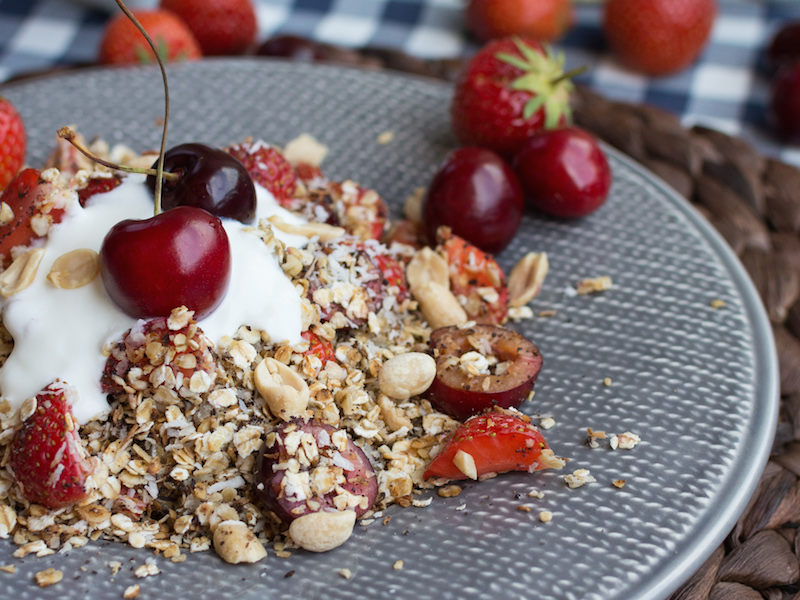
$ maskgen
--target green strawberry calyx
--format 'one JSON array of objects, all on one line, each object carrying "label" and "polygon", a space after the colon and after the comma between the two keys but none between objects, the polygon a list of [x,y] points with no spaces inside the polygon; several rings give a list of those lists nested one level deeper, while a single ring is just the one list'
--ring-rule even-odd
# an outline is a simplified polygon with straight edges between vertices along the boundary
[{"label": "green strawberry calyx", "polygon": [[569,100],[574,87],[570,78],[586,70],[582,68],[564,73],[565,56],[563,52],[555,52],[550,45],[543,45],[543,51],[530,47],[520,39],[515,37],[513,41],[521,55],[500,52],[496,54],[496,58],[521,70],[524,74],[513,80],[510,85],[511,89],[529,92],[532,96],[524,106],[523,117],[527,120],[542,109],[545,119],[544,127],[550,129],[558,127],[562,119],[568,123],[572,122],[572,112]]}]

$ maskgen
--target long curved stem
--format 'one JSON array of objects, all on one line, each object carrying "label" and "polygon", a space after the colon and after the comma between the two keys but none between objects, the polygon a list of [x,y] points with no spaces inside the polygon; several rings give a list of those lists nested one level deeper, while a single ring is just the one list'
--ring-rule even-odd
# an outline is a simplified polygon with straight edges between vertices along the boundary
[{"label": "long curved stem", "polygon": [[144,36],[154,53],[160,68],[164,87],[165,99],[165,113],[159,157],[157,164],[155,188],[154,192],[155,210],[156,215],[161,212],[161,199],[162,183],[164,172],[164,162],[169,115],[170,111],[168,82],[163,61],[155,44],[136,17],[132,13],[121,0],[115,1],[123,12]]}]

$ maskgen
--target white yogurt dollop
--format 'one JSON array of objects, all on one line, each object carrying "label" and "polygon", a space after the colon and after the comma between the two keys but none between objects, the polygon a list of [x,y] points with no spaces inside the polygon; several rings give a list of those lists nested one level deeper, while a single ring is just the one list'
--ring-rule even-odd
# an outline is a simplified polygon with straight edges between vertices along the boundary
[{"label": "white yogurt dollop", "polygon": [[[109,298],[99,275],[87,286],[71,290],[56,289],[46,278],[55,260],[64,253],[79,248],[99,250],[106,233],[115,223],[128,218],[145,219],[153,215],[153,197],[144,184],[144,177],[133,175],[111,192],[92,197],[85,208],[76,203],[70,208],[61,223],[52,227],[44,247],[45,253],[33,283],[27,288],[2,302],[3,322],[15,341],[14,349],[0,371],[0,391],[14,409],[58,378],[77,388],[78,400],[73,407],[74,416],[81,423],[105,414],[109,407],[99,383],[106,360],[101,353],[106,344],[117,340],[137,321],[121,311]],[[243,224],[235,220],[223,219],[232,252],[232,273],[228,292],[219,307],[199,323],[203,331],[216,344],[223,335],[233,335],[240,326],[246,325],[266,331],[273,341],[301,342],[301,298],[265,244]],[[256,186],[258,201],[257,220],[278,213],[286,222],[297,222],[297,217],[281,208],[266,189]],[[306,239],[275,232],[286,244],[300,246]]]}]

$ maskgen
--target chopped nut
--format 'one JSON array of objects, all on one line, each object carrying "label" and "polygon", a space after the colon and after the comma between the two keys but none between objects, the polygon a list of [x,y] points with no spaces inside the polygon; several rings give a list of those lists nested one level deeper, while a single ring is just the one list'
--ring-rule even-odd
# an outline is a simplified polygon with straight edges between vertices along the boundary
[{"label": "chopped nut", "polygon": [[553,515],[552,511],[547,510],[546,510],[539,512],[538,517],[541,522],[546,523],[552,521]]},{"label": "chopped nut", "polygon": [[568,486],[572,489],[580,487],[586,484],[595,482],[596,480],[590,473],[589,469],[577,469],[572,474],[564,475],[563,477]]},{"label": "chopped nut", "polygon": [[394,139],[395,135],[393,131],[385,131],[378,135],[377,140],[378,144],[385,145],[391,143]]},{"label": "chopped nut", "polygon": [[283,232],[310,238],[316,237],[325,242],[341,238],[345,235],[346,230],[340,227],[329,225],[325,223],[313,223],[293,224],[285,222],[278,215],[273,215],[267,219],[271,225]]},{"label": "chopped nut", "polygon": [[294,520],[289,527],[289,534],[293,541],[300,547],[313,552],[325,552],[333,549],[344,543],[352,534],[356,519],[356,513],[350,510],[331,512],[317,512],[304,515]]},{"label": "chopped nut", "polygon": [[133,585],[129,586],[124,590],[123,595],[123,600],[132,600],[139,597],[140,591],[140,587],[137,583]]},{"label": "chopped nut", "polygon": [[456,497],[462,492],[462,488],[459,485],[451,484],[438,488],[437,493],[440,497]]},{"label": "chopped nut", "polygon": [[404,400],[422,393],[428,389],[436,375],[436,362],[430,355],[418,352],[410,352],[392,357],[381,366],[378,380],[381,392],[386,395],[397,400]]},{"label": "chopped nut", "polygon": [[348,580],[352,578],[352,573],[349,569],[345,568],[338,570],[338,574],[344,578]]},{"label": "chopped nut", "polygon": [[15,217],[13,210],[6,202],[0,202],[0,226],[5,226],[11,223]]},{"label": "chopped nut", "polygon": [[610,387],[612,384],[612,379],[609,377],[605,377],[603,380],[603,385],[607,387]]},{"label": "chopped nut", "polygon": [[478,480],[477,468],[473,456],[459,449],[453,459],[453,464],[465,475],[469,478],[474,480]]},{"label": "chopped nut", "polygon": [[611,436],[609,441],[610,445],[613,450],[620,449],[633,449],[641,440],[638,435],[630,432],[626,432],[621,434]]},{"label": "chopped nut", "polygon": [[328,148],[310,135],[303,133],[286,144],[283,150],[283,154],[287,161],[294,166],[301,163],[309,164],[315,166],[321,165],[327,154]]},{"label": "chopped nut", "polygon": [[393,565],[393,569],[396,570],[402,570],[404,566],[403,560],[397,560]]},{"label": "chopped nut", "polygon": [[25,289],[32,283],[35,278],[37,271],[45,252],[43,248],[32,248],[19,255],[10,265],[7,269],[0,274],[0,295],[6,299]]},{"label": "chopped nut", "polygon": [[549,262],[546,252],[537,253],[529,252],[514,266],[508,278],[509,306],[516,307],[525,305],[538,295],[549,269]]},{"label": "chopped nut", "polygon": [[715,309],[719,309],[723,308],[727,306],[726,302],[720,299],[715,299],[711,301],[710,306]]},{"label": "chopped nut", "polygon": [[531,512],[531,508],[529,506],[523,505],[518,505],[517,508],[518,511],[523,512]]},{"label": "chopped nut", "polygon": [[619,479],[612,482],[613,483],[611,484],[620,489],[623,488],[626,484],[626,480],[622,479]]},{"label": "chopped nut", "polygon": [[96,251],[86,248],[81,248],[70,251],[58,257],[53,264],[47,278],[57,289],[77,289],[90,283],[99,274],[99,256]]},{"label": "chopped nut", "polygon": [[6,565],[0,566],[0,571],[8,573],[13,574],[17,571],[15,565],[11,564],[12,565]]},{"label": "chopped nut", "polygon": [[36,583],[41,587],[47,587],[55,584],[59,582],[63,579],[63,572],[60,570],[52,568],[48,568],[35,574]]},{"label": "chopped nut", "polygon": [[214,532],[213,539],[214,548],[221,558],[230,564],[253,563],[260,561],[267,556],[267,551],[246,524],[240,521],[228,520],[218,524]]},{"label": "chopped nut", "polygon": [[555,426],[556,422],[552,417],[545,417],[540,420],[539,425],[542,429],[548,430]]},{"label": "chopped nut", "polygon": [[612,286],[612,279],[608,276],[602,276],[600,277],[584,279],[577,284],[576,288],[579,295],[584,295],[592,293],[604,291],[610,289]]}]

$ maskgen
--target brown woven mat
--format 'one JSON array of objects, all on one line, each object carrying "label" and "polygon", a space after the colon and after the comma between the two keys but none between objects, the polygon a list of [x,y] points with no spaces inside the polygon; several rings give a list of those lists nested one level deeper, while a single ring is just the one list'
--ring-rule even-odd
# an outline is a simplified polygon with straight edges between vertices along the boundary
[{"label": "brown woven mat", "polygon": [[[755,283],[772,322],[779,355],[781,406],[773,452],[754,496],[738,523],[701,569],[672,596],[672,600],[800,600],[800,535],[796,534],[800,520],[800,235],[800,169],[764,156],[742,140],[704,127],[684,128],[675,115],[653,107],[612,101],[582,87],[575,94],[575,122],[654,171],[703,213],[736,252]],[[453,82],[464,62],[458,59],[425,61],[390,50],[368,49],[356,52],[328,45],[314,45],[319,60],[358,65],[374,69],[387,68]]]}]

